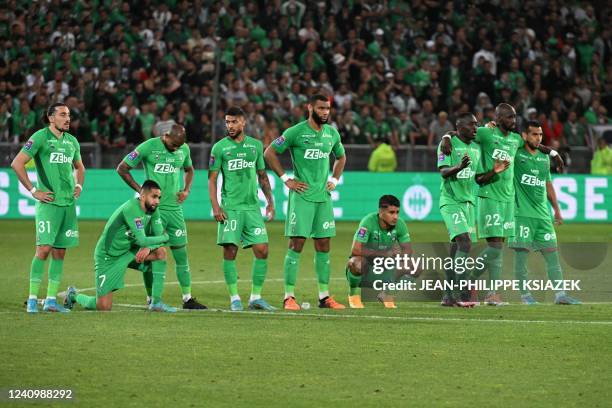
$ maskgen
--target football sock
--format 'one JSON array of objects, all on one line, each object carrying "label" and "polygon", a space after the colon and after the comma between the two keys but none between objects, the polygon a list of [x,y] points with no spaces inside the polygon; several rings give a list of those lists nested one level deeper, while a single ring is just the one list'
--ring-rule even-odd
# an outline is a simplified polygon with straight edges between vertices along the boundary
[{"label": "football sock", "polygon": [[223,259],[223,268],[224,276],[227,288],[230,296],[238,296],[237,279],[237,271],[236,264],[235,260],[229,260]]},{"label": "football sock", "polygon": [[[468,281],[471,271],[465,268],[465,260],[470,254],[461,250],[457,249],[455,253],[454,260],[455,269],[453,272],[453,279],[455,283],[455,287],[459,293],[460,289],[461,290],[459,285],[463,281]],[[458,269],[463,270],[462,274],[457,272]],[[466,288],[463,289],[465,292]],[[459,267],[456,266],[459,265]]]},{"label": "football sock", "polygon": [[57,259],[51,258],[48,271],[48,278],[47,298],[52,299],[56,298],[59,286],[61,282],[61,279],[63,272],[64,259]]},{"label": "football sock", "polygon": [[147,295],[148,298],[150,298],[152,293],[152,286],[153,282],[152,267],[148,266],[144,272],[143,270],[143,279],[145,288]]},{"label": "football sock", "polygon": [[543,256],[546,264],[547,275],[549,280],[556,283],[564,278],[562,272],[559,258],[558,251],[542,251]]},{"label": "football sock", "polygon": [[265,279],[267,271],[267,259],[262,259],[254,258],[252,266],[252,275],[251,300],[254,300],[252,295],[260,296]]},{"label": "football sock", "polygon": [[41,283],[42,277],[44,273],[45,260],[43,260],[35,256],[34,256],[32,260],[30,272],[29,287],[29,298],[37,298],[39,291]]},{"label": "football sock", "polygon": [[90,296],[82,294],[77,294],[75,298],[76,302],[84,308],[90,310],[96,310],[96,297],[94,296]]},{"label": "football sock", "polygon": [[177,279],[179,283],[183,297],[183,301],[189,300],[191,296],[191,276],[188,259],[186,247],[182,245],[182,247],[171,250],[175,261]]},{"label": "football sock", "polygon": [[151,262],[153,280],[152,283],[152,303],[157,303],[161,302],[161,297],[164,287],[165,275],[167,264],[167,260],[157,260]]},{"label": "football sock", "polygon": [[489,271],[490,281],[496,280],[501,278],[502,268],[502,257],[503,253],[501,248],[491,247],[493,246],[488,246],[478,255],[485,260],[484,261],[486,268],[481,269],[475,267],[472,274],[472,277],[477,278],[481,276],[486,269]]},{"label": "football sock", "polygon": [[523,250],[516,250],[514,254],[514,274],[515,278],[519,283],[519,290],[521,295],[525,295],[530,292],[524,286],[528,276],[527,260],[529,255],[529,251]]},{"label": "football sock", "polygon": [[299,267],[300,253],[295,251],[291,249],[288,249],[284,262],[285,298],[290,296],[294,296],[295,286]]},{"label": "football sock", "polygon": [[330,265],[329,252],[323,252],[315,251],[315,268],[318,280],[318,284],[319,298],[322,299],[329,296]]},{"label": "football sock", "polygon": [[356,295],[360,295],[361,294],[361,290],[360,286],[362,278],[361,275],[354,275],[347,267],[346,272],[346,274],[347,280],[349,284],[349,295],[351,296]]}]

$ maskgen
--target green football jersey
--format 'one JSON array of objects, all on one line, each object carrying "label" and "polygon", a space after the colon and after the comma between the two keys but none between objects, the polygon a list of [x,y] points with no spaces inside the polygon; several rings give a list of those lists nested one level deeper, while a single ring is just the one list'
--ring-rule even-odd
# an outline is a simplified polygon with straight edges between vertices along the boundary
[{"label": "green football jersey", "polygon": [[530,154],[524,146],[519,149],[515,158],[514,177],[514,182],[516,191],[515,206],[515,215],[518,216],[545,219],[550,219],[551,215],[548,204],[546,183],[551,181],[550,166],[550,160],[549,156],[537,150],[535,154]]},{"label": "green football jersey", "polygon": [[440,144],[438,147],[438,168],[447,167],[453,167],[461,163],[463,157],[466,153],[471,159],[471,164],[455,175],[447,178],[442,178],[440,192],[441,192],[439,206],[441,207],[448,204],[455,204],[469,202],[475,205],[475,175],[485,172],[482,167],[480,144],[474,143],[465,144],[459,137],[451,137],[452,148],[452,152],[450,156],[442,154]]},{"label": "green football jersey", "polygon": [[327,124],[323,125],[320,131],[316,131],[309,125],[308,121],[303,121],[285,130],[283,135],[273,141],[272,146],[278,153],[282,153],[289,148],[292,157],[295,179],[305,183],[309,186],[302,196],[305,200],[313,202],[323,202],[327,200],[330,194],[326,189],[330,166],[329,156],[332,151],[336,158],[343,157],[345,153],[338,130]]},{"label": "green football jersey", "polygon": [[410,237],[407,226],[403,220],[398,219],[396,226],[389,230],[385,230],[380,226],[378,212],[374,212],[367,215],[362,219],[354,236],[354,241],[355,241],[365,244],[375,244],[378,246],[389,246],[395,243],[405,243],[410,242]]},{"label": "green football jersey", "polygon": [[74,204],[74,193],[75,181],[73,173],[73,163],[81,160],[80,146],[76,138],[65,131],[59,139],[47,127],[34,133],[24,145],[21,151],[31,157],[34,161],[36,166],[37,180],[36,188],[40,190],[54,193],[54,201],[49,203],[58,206],[68,206]]},{"label": "green football jersey", "polygon": [[222,199],[221,206],[227,210],[255,210],[259,209],[257,170],[265,170],[263,155],[263,144],[257,139],[245,135],[244,139],[240,142],[236,142],[227,136],[214,144],[211,151],[209,166],[209,171],[220,171],[223,177],[222,182],[221,195]]},{"label": "green football jersey", "polygon": [[185,143],[174,152],[170,152],[159,137],[155,137],[143,142],[123,159],[132,168],[136,166],[142,161],[146,179],[150,179],[156,182],[160,186],[161,192],[161,200],[159,206],[162,209],[177,209],[180,205],[177,200],[177,194],[181,189],[181,169],[192,166],[189,146]]},{"label": "green football jersey", "polygon": [[98,241],[95,250],[95,255],[119,256],[135,248],[148,247],[157,247],[164,243],[168,240],[168,235],[164,233],[162,222],[160,216],[159,209],[149,214],[141,208],[139,198],[132,198],[124,203],[111,215],[104,228],[103,232]]},{"label": "green football jersey", "polygon": [[505,137],[499,128],[478,127],[475,141],[479,143],[482,151],[483,169],[486,171],[492,170],[495,160],[501,160],[510,161],[510,167],[497,175],[494,181],[479,188],[478,196],[504,202],[510,202],[514,200],[514,185],[513,181],[514,161],[517,149],[524,143],[520,135],[514,132],[510,132]]}]

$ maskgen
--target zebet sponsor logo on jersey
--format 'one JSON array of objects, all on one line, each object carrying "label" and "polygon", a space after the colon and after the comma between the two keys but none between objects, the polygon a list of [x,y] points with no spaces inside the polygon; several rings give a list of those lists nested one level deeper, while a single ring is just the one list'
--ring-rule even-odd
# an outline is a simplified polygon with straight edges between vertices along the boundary
[{"label": "zebet sponsor logo on jersey", "polygon": [[304,158],[307,159],[315,160],[320,159],[324,159],[329,158],[329,153],[324,152],[318,149],[306,149],[305,151]]},{"label": "zebet sponsor logo on jersey", "polygon": [[506,161],[510,161],[513,159],[512,158],[506,151],[498,149],[494,149],[493,153],[492,154],[492,158],[498,160]]},{"label": "zebet sponsor logo on jersey", "polygon": [[169,174],[174,173],[179,171],[179,168],[175,167],[171,164],[167,163],[157,163],[154,168],[154,172],[156,173],[165,174]]},{"label": "zebet sponsor logo on jersey", "polygon": [[242,159],[233,159],[228,161],[228,170],[231,171],[235,171],[250,168],[254,168],[255,166],[255,162],[253,161],[249,161]]},{"label": "zebet sponsor logo on jersey", "polygon": [[52,152],[50,155],[50,163],[59,164],[67,163],[71,163],[72,159],[60,152]]},{"label": "zebet sponsor logo on jersey", "polygon": [[475,176],[475,171],[474,171],[468,167],[467,167],[462,170],[456,175],[457,179],[469,179]]},{"label": "zebet sponsor logo on jersey", "polygon": [[545,181],[541,180],[540,180],[535,176],[527,174],[523,174],[521,178],[521,184],[527,185],[530,186],[536,186],[541,187],[545,186]]}]

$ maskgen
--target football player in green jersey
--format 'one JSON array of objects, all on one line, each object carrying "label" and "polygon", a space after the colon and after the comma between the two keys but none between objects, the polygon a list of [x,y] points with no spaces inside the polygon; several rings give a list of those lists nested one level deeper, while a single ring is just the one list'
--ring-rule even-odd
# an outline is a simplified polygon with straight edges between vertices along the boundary
[{"label": "football player in green jersey", "polygon": [[[488,269],[491,282],[501,279],[503,263],[503,243],[506,237],[514,236],[514,190],[513,175],[514,158],[518,149],[523,143],[521,136],[514,131],[516,124],[516,111],[510,104],[502,103],[495,108],[495,120],[490,126],[478,127],[475,141],[481,145],[483,168],[492,168],[493,162],[499,160],[510,162],[509,171],[501,173],[487,185],[479,189],[477,204],[478,215],[477,216],[478,238],[483,238],[487,240],[487,247],[480,255],[485,261],[486,268],[482,270],[473,270],[475,278]],[[490,305],[500,306],[506,304],[496,292],[490,291],[485,298],[485,302]],[[444,135],[440,148],[445,155],[450,155],[452,151],[451,135]],[[556,156],[558,163],[560,159],[557,152],[552,151],[548,148],[542,146],[541,150],[547,149],[551,156]]]},{"label": "football player in green jersey", "polygon": [[[56,296],[63,272],[63,266],[66,249],[78,246],[79,234],[77,221],[76,202],[82,192],[85,170],[81,159],[79,143],[75,137],[68,133],[70,125],[70,110],[64,103],[55,103],[48,108],[46,115],[49,125],[33,134],[14,159],[11,165],[21,183],[37,202],[35,207],[36,251],[31,264],[29,286],[29,295],[26,310],[31,313],[38,313],[37,298],[47,258],[51,254],[48,272],[48,288],[43,310],[51,312],[66,312],[67,310],[57,303]],[[35,188],[26,171],[26,164],[33,159],[36,165],[37,183]],[[73,173],[76,169],[76,184]]]},{"label": "football player in green jersey", "polygon": [[[400,202],[398,198],[392,195],[385,195],[379,198],[379,207],[378,212],[374,212],[367,215],[362,219],[354,235],[351,253],[345,272],[349,285],[349,295],[348,299],[350,307],[359,309],[364,307],[361,298],[361,284],[365,266],[366,258],[381,257],[392,257],[405,254],[412,255],[412,250],[408,228],[403,220],[399,218]],[[386,308],[396,308],[394,298],[380,291],[378,298]]]},{"label": "football player in green jersey", "polygon": [[[214,217],[218,222],[217,244],[223,246],[223,271],[230,298],[230,308],[234,311],[242,311],[243,307],[237,288],[237,270],[235,261],[239,244],[244,248],[252,248],[254,256],[252,268],[252,282],[251,293],[248,308],[271,311],[276,310],[261,297],[261,293],[268,267],[267,261],[268,253],[268,236],[260,208],[257,186],[258,182],[267,201],[266,213],[268,221],[274,218],[274,204],[270,185],[263,157],[263,145],[260,141],[244,134],[245,114],[239,107],[231,107],[226,111],[225,120],[228,135],[213,145],[210,156],[208,189]],[[221,192],[222,202],[219,206],[217,195],[217,181],[219,173],[223,174]]]},{"label": "football player in green jersey", "polygon": [[[323,308],[343,309],[345,307],[334,300],[329,294],[330,263],[329,259],[330,239],[336,234],[331,193],[335,188],[344,169],[346,158],[339,133],[335,128],[327,124],[331,108],[329,98],[320,94],[314,94],[310,99],[308,106],[309,115],[308,119],[289,128],[267,148],[264,155],[267,163],[289,189],[289,201],[285,226],[285,234],[289,239],[289,246],[284,264],[285,290],[284,308],[288,310],[301,310],[295,298],[295,287],[300,257],[306,238],[313,238],[315,250],[315,268],[318,280],[319,306]],[[278,154],[290,150],[295,175],[288,177],[279,161]],[[332,152],[335,157],[332,176],[329,180],[330,155]]]},{"label": "football player in green jersey", "polygon": [[139,270],[149,277],[143,280],[152,282],[152,300],[149,306],[149,311],[176,312],[176,308],[168,306],[161,301],[166,269],[166,252],[164,246],[170,238],[164,229],[158,207],[162,194],[159,185],[151,180],[146,180],[141,187],[139,198],[131,198],[119,207],[110,217],[97,243],[94,255],[96,296],[78,294],[74,287],[67,288],[64,306],[71,310],[75,302],[89,310],[110,311],[113,303],[113,292],[124,287],[124,277],[127,268]]},{"label": "football player in green jersey", "polygon": [[[440,192],[440,210],[448,231],[451,242],[451,257],[455,260],[454,265],[464,265],[471,249],[471,244],[475,236],[475,225],[474,206],[476,201],[475,188],[475,181],[480,185],[486,185],[498,174],[509,168],[511,162],[498,159],[493,162],[493,168],[489,172],[484,172],[480,144],[472,143],[476,136],[477,119],[470,113],[464,113],[458,117],[456,122],[457,136],[451,140],[453,151],[451,155],[445,155],[441,150],[441,144],[438,148],[438,167],[442,177]],[[451,306],[472,307],[477,303],[469,301],[469,295],[467,291],[462,293],[460,299],[456,300],[451,290],[447,290],[441,302],[442,306]],[[467,280],[471,271],[465,271],[461,266],[461,272],[450,270],[446,271],[448,281],[458,283],[462,280]]]},{"label": "football player in green jersey", "polygon": [[[554,223],[558,225],[562,224],[562,219],[550,173],[550,157],[538,150],[543,134],[540,123],[536,121],[528,121],[522,134],[525,143],[518,151],[515,159],[514,176],[516,195],[515,218],[516,222],[515,235],[510,239],[509,246],[515,250],[514,266],[515,278],[520,281],[520,287],[522,303],[527,304],[538,304],[524,284],[528,277],[527,260],[530,251],[540,251],[545,260],[548,279],[554,282],[563,279],[558,253],[555,230],[548,206],[548,201],[552,206],[554,213]],[[567,295],[563,290],[555,292],[555,304],[580,304],[581,302]]]},{"label": "football player in green jersey", "polygon": [[[198,302],[191,294],[191,277],[186,246],[188,241],[187,236],[187,229],[181,205],[187,198],[191,189],[194,173],[189,146],[185,143],[186,139],[185,130],[183,126],[174,123],[165,135],[149,139],[139,145],[130,153],[124,159],[117,167],[117,171],[124,181],[133,189],[138,192],[141,188],[131,175],[129,171],[142,161],[145,173],[145,177],[158,183],[163,193],[159,208],[163,226],[170,236],[169,245],[175,261],[176,274],[181,290],[184,309],[206,309],[206,306]],[[150,282],[146,282],[147,302],[151,301],[151,289]],[[184,169],[184,185],[181,190],[180,170]]]}]

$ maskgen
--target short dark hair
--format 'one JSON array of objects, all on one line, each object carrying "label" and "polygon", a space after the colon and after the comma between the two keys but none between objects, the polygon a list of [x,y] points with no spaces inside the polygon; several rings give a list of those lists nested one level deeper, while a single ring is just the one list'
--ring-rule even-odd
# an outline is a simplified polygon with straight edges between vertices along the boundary
[{"label": "short dark hair", "polygon": [[456,120],[456,126],[459,127],[459,126],[471,121],[474,116],[471,112],[464,112],[459,115]]},{"label": "short dark hair", "polygon": [[329,97],[326,96],[320,93],[316,93],[312,95],[311,94],[309,101],[310,104],[314,104],[318,101],[329,102]]},{"label": "short dark hair", "polygon": [[536,128],[541,126],[540,122],[536,120],[527,120],[523,127],[523,132],[528,133],[529,128],[532,127]]},{"label": "short dark hair", "polygon": [[390,206],[400,207],[400,202],[398,198],[396,196],[392,195],[384,195],[380,197],[379,202],[379,208],[386,208]]},{"label": "short dark hair", "polygon": [[153,189],[156,189],[161,190],[161,189],[158,183],[152,180],[148,179],[141,185],[141,190],[144,191],[149,191]]},{"label": "short dark hair", "polygon": [[61,102],[56,102],[58,103],[54,103],[47,108],[46,114],[44,120],[45,123],[49,123],[48,117],[51,116],[53,116],[56,112],[56,108],[59,107],[63,106],[67,107],[67,105],[65,103]]},{"label": "short dark hair", "polygon": [[243,110],[239,107],[235,106],[232,106],[228,108],[225,113],[226,116],[234,116],[245,117],[245,114]]}]

